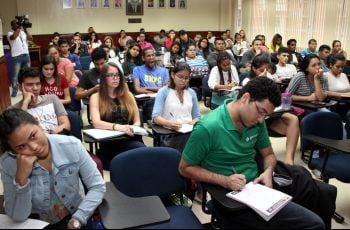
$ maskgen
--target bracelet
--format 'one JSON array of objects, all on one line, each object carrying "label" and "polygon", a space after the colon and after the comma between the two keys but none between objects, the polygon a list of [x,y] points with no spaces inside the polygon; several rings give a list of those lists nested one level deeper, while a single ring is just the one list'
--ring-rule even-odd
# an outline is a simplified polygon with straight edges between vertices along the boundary
[{"label": "bracelet", "polygon": [[113,123],[112,129],[115,131],[115,129],[116,123]]}]

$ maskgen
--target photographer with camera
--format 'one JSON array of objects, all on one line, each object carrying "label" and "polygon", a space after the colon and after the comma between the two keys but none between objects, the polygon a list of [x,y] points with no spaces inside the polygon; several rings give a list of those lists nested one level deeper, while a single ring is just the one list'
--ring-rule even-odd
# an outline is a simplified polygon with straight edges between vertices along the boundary
[{"label": "photographer with camera", "polygon": [[12,90],[12,97],[16,97],[17,93],[18,76],[20,69],[26,66],[30,68],[30,59],[28,47],[28,40],[33,41],[32,36],[27,32],[26,28],[31,27],[31,24],[25,16],[16,16],[16,19],[11,21],[11,27],[12,31],[8,32],[7,37],[11,47],[11,51],[13,71],[11,78]]}]

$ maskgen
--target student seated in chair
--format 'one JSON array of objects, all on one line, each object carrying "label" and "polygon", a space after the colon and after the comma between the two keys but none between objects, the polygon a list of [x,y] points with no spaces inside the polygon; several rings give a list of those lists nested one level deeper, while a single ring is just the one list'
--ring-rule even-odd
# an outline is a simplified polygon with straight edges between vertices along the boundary
[{"label": "student seated in chair", "polygon": [[[308,54],[302,61],[300,66],[300,70],[295,77],[293,77],[288,85],[287,90],[289,92],[292,94],[292,100],[298,102],[303,102],[322,101],[326,100],[327,96],[328,86],[328,82],[326,77],[321,67],[320,60],[319,56],[312,54]],[[305,113],[307,114],[314,111],[309,109],[305,109]],[[320,108],[319,111],[330,111],[326,108]]]},{"label": "student seated in chair", "polygon": [[104,169],[109,169],[109,164],[115,155],[131,149],[145,146],[142,140],[142,136],[134,136],[133,128],[129,125],[135,125],[140,126],[141,124],[138,107],[134,98],[126,84],[122,73],[118,66],[113,63],[105,63],[101,69],[101,82],[99,91],[90,97],[90,115],[94,128],[120,131],[126,133],[128,138],[100,143],[100,147],[97,153],[102,162]]},{"label": "student seated in chair", "polygon": [[217,66],[215,66],[211,69],[208,82],[208,86],[215,91],[212,93],[211,106],[213,109],[217,107],[223,103],[225,99],[229,98],[233,96],[234,92],[231,92],[232,88],[239,85],[239,78],[236,67],[233,64],[232,66],[230,56],[227,52],[223,52],[218,54],[217,61]]},{"label": "student seated in chair", "polygon": [[[237,191],[243,189],[247,182],[261,183],[269,187],[273,186],[272,178],[274,169],[276,165],[276,158],[268,136],[265,121],[265,117],[271,114],[281,102],[281,96],[278,87],[268,78],[259,77],[250,81],[240,91],[236,99],[227,99],[224,104],[209,113],[196,124],[186,145],[179,166],[179,172],[184,176],[199,182],[204,182],[218,185],[230,190]],[[291,201],[275,216],[267,222],[251,209],[240,212],[236,212],[232,215],[226,213],[226,221],[236,223],[247,228],[282,228],[303,229],[307,228],[324,229],[325,225],[320,217],[311,211]],[[259,176],[255,154],[260,154],[263,159],[264,170]]]},{"label": "student seated in chair", "polygon": [[13,107],[21,109],[28,112],[38,120],[40,125],[46,133],[52,133],[56,133],[54,134],[65,132],[66,130],[70,130],[70,125],[67,113],[62,103],[56,95],[40,95],[41,90],[40,73],[36,68],[24,67],[26,68],[21,69],[20,74],[18,80],[19,84],[18,86],[21,91],[23,96],[22,100],[14,105]]},{"label": "student seated in chair", "polygon": [[[60,135],[46,135],[36,118],[21,109],[12,108],[4,111],[0,116],[0,131],[1,155],[0,163],[1,177],[4,189],[4,206],[6,214],[13,220],[17,222],[25,222],[32,214],[38,216],[40,220],[46,221],[50,223],[49,229],[78,229],[90,222],[89,220],[94,211],[102,201],[106,189],[104,181],[95,164],[79,140],[70,136]],[[82,181],[87,189],[85,196]]]},{"label": "student seated in chair", "polygon": [[107,61],[107,56],[105,51],[102,47],[98,47],[92,52],[91,57],[95,67],[87,71],[85,71],[81,79],[80,80],[75,93],[75,99],[78,100],[89,97],[92,93],[98,92],[99,88],[100,80],[100,72],[102,67]]},{"label": "student seated in chair", "polygon": [[[189,65],[184,62],[177,62],[171,73],[170,81],[169,85],[160,89],[156,97],[152,117],[154,123],[171,129],[177,130],[181,128],[183,124],[195,124],[199,120],[200,116],[199,108],[196,93],[190,88],[188,88],[191,70]],[[189,135],[182,135],[175,137],[169,137],[169,147],[176,147],[181,153]]]},{"label": "student seated in chair", "polygon": [[[163,86],[168,84],[169,80],[169,72],[166,68],[157,66],[157,63],[154,48],[148,47],[142,50],[142,60],[144,61],[144,65],[135,67],[133,73],[132,79],[134,84],[135,93],[140,94],[152,94],[157,93],[159,89]],[[153,99],[145,102],[142,107],[143,121],[152,120],[152,114],[154,103]]]}]

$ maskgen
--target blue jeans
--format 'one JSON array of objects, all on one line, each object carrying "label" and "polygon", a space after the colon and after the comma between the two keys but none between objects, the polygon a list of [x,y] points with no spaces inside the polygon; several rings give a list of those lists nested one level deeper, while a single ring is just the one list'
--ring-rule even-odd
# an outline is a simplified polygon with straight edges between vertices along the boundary
[{"label": "blue jeans", "polygon": [[14,88],[15,90],[18,83],[18,76],[21,68],[26,67],[30,67],[30,58],[29,54],[21,54],[21,55],[13,57],[12,58],[13,73],[11,81],[12,86],[13,90]]},{"label": "blue jeans", "polygon": [[222,222],[220,223],[226,228],[245,228],[268,229],[325,229],[324,223],[320,217],[316,214],[309,210],[293,202],[290,202],[275,215],[271,220],[267,222],[254,211],[249,208],[243,210],[239,213],[238,211],[233,213],[225,212],[219,212],[218,215]]}]

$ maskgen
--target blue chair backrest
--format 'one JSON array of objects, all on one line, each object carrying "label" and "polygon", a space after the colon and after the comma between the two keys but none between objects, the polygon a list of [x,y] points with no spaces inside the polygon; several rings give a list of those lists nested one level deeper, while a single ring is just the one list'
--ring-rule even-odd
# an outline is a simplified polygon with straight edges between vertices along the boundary
[{"label": "blue chair backrest", "polygon": [[127,195],[133,197],[139,197],[157,195],[162,198],[166,197],[173,193],[185,191],[186,187],[185,177],[184,179],[178,172],[178,166],[181,158],[181,154],[177,150],[166,147],[143,147],[130,150],[122,153],[113,158],[110,165],[110,170],[111,180],[117,189]]},{"label": "blue chair backrest", "polygon": [[336,113],[332,112],[314,112],[304,117],[301,123],[301,147],[303,151],[309,148],[309,145],[307,141],[302,139],[303,135],[309,134],[314,135],[325,138],[333,139],[337,139],[339,140],[343,138],[343,130],[342,119],[340,115]]},{"label": "blue chair backrest", "polygon": [[75,112],[68,110],[67,111],[68,117],[70,122],[71,132],[72,135],[81,140],[82,140],[82,136],[81,132],[83,125],[83,123],[81,117]]},{"label": "blue chair backrest", "polygon": [[86,56],[84,56],[80,57],[80,60],[82,71],[89,70],[89,67],[92,60],[90,55]]}]

